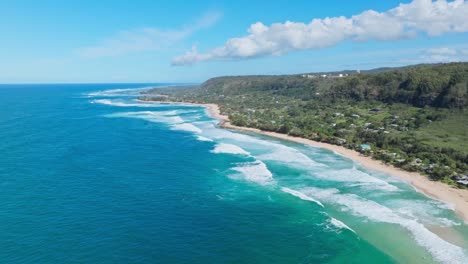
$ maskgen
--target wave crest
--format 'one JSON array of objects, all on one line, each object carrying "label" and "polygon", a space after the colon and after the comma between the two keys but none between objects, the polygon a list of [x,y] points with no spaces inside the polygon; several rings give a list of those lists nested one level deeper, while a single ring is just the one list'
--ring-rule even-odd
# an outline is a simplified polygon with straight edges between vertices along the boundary
[{"label": "wave crest", "polygon": [[273,176],[272,174],[267,167],[265,163],[262,162],[257,160],[257,161],[239,164],[239,166],[231,169],[238,172],[239,172],[243,175],[246,180],[254,182],[263,185],[270,185],[274,183]]},{"label": "wave crest", "polygon": [[303,200],[310,201],[311,201],[319,205],[319,206],[324,207],[324,205],[319,201],[305,194],[298,191],[294,190],[284,187],[280,189],[286,193],[288,193],[294,196],[298,197]]},{"label": "wave crest", "polygon": [[218,143],[211,152],[214,153],[236,154],[237,155],[249,155],[251,154],[240,147],[232,144],[222,143]]}]

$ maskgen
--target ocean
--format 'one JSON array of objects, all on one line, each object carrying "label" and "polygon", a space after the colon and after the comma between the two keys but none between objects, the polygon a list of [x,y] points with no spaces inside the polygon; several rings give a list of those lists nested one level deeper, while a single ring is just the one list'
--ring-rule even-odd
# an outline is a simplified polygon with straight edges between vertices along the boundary
[{"label": "ocean", "polygon": [[350,160],[330,151],[253,134],[217,128],[217,121],[209,117],[203,107],[190,105],[166,105],[136,102],[136,97],[145,89],[168,84],[57,84],[53,85],[0,85],[0,263],[468,263],[468,225],[456,215],[450,205],[428,198],[394,177],[366,169]]}]

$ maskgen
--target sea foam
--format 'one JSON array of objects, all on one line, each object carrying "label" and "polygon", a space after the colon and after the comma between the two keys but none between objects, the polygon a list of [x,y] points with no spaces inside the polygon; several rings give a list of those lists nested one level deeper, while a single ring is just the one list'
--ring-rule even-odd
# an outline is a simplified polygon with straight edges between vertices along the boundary
[{"label": "sea foam", "polygon": [[105,117],[116,118],[131,118],[142,119],[147,121],[156,123],[175,124],[179,124],[184,122],[184,121],[181,117],[172,115],[171,111],[166,112],[162,112],[156,111],[157,112],[149,111],[141,111],[139,112],[120,112],[112,114],[106,115],[105,116]]},{"label": "sea foam", "polygon": [[127,97],[125,96],[132,97],[139,96],[141,92],[151,89],[153,87],[143,87],[139,88],[132,88],[116,89],[112,89],[93,92],[85,94],[88,97]]},{"label": "sea foam", "polygon": [[238,166],[234,168],[231,169],[238,172],[239,172],[243,175],[246,180],[254,182],[263,185],[270,185],[274,183],[273,176],[271,172],[268,169],[265,163],[262,162],[257,160],[258,161],[242,163],[238,164]]},{"label": "sea foam", "polygon": [[354,194],[342,194],[336,189],[322,189],[310,187],[300,191],[306,194],[340,206],[347,211],[357,216],[364,217],[371,221],[400,225],[406,229],[411,233],[418,244],[423,247],[438,261],[445,263],[465,263],[468,256],[463,249],[444,240],[437,236],[416,220],[408,218],[399,214],[391,209],[376,202],[362,198]]},{"label": "sea foam", "polygon": [[348,186],[357,186],[363,189],[373,190],[376,189],[393,192],[399,190],[397,187],[383,180],[355,168],[350,169],[332,170],[318,172],[313,174],[313,177],[316,177],[330,181],[344,182],[355,183]]},{"label": "sea foam", "polygon": [[335,218],[331,217],[329,221],[330,221],[331,224],[340,229],[346,229],[352,231],[353,233],[357,233],[355,231],[341,221]]},{"label": "sea foam", "polygon": [[232,144],[222,143],[218,143],[211,152],[214,153],[223,153],[230,154],[245,155],[249,155],[251,154],[240,147]]},{"label": "sea foam", "polygon": [[436,224],[447,227],[461,225],[461,223],[448,219],[442,216],[445,211],[451,209],[443,203],[438,201],[432,200],[419,200],[411,199],[413,200],[401,199],[391,199],[385,203],[390,207],[395,209],[399,214],[407,216],[414,219],[420,219],[422,223],[432,225]]},{"label": "sea foam", "polygon": [[259,149],[266,153],[261,154],[257,156],[258,159],[278,162],[305,169],[309,169],[319,167],[326,167],[326,165],[315,161],[306,155],[295,149],[269,140],[264,140],[248,135],[238,133],[234,133],[226,130],[222,130],[215,128],[211,123],[212,129],[210,129],[212,138],[233,140],[240,143],[247,143],[251,146]]},{"label": "sea foam", "polygon": [[298,191],[294,190],[284,187],[280,189],[286,193],[288,193],[299,198],[303,200],[310,201],[311,201],[319,205],[319,206],[324,207],[324,205],[319,201]]},{"label": "sea foam", "polygon": [[160,105],[152,103],[145,103],[131,102],[131,103],[119,100],[103,99],[95,99],[97,100],[92,100],[91,103],[101,104],[106,105],[122,107],[150,107],[152,108],[161,107]]},{"label": "sea foam", "polygon": [[209,138],[202,136],[199,135],[195,138],[200,141],[212,142],[213,140]]},{"label": "sea foam", "polygon": [[174,130],[180,130],[190,132],[198,133],[202,133],[203,131],[199,128],[189,123],[183,123],[179,124],[176,124],[171,126],[171,129]]},{"label": "sea foam", "polygon": [[258,156],[259,159],[265,160],[276,161],[276,162],[288,164],[293,166],[302,168],[307,169],[314,167],[325,167],[326,165],[317,162],[313,160],[304,154],[297,150],[293,148],[274,143],[269,144],[272,148],[270,153],[268,153]]}]

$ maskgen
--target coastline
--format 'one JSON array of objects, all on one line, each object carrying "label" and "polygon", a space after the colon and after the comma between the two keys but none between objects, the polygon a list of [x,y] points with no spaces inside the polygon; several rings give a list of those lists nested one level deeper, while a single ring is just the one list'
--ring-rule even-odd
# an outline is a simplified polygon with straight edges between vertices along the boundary
[{"label": "coastline", "polygon": [[385,173],[398,178],[409,184],[418,191],[433,199],[439,200],[453,206],[456,213],[466,222],[468,222],[468,190],[458,189],[444,183],[431,180],[417,172],[409,172],[391,165],[385,164],[378,160],[373,159],[358,152],[344,147],[315,141],[308,139],[272,132],[259,130],[259,129],[235,126],[231,124],[227,116],[222,115],[218,105],[214,104],[195,104],[205,106],[212,117],[220,120],[220,126],[223,128],[256,133],[267,136],[290,141],[316,147],[327,149],[333,151],[350,159],[369,169]]},{"label": "coastline", "polygon": [[311,140],[307,139],[274,132],[264,131],[254,128],[243,127],[232,125],[229,121],[228,116],[222,114],[218,105],[214,104],[189,103],[185,102],[159,102],[167,104],[180,104],[204,106],[207,110],[208,114],[212,117],[219,120],[219,125],[223,128],[255,133],[275,138],[326,149],[333,151],[350,159],[369,169],[385,173],[401,180],[409,184],[418,191],[433,199],[439,200],[454,207],[455,212],[468,224],[468,190],[458,189],[444,183],[430,180],[425,176],[416,172],[409,172],[363,155],[356,151],[340,146]]}]

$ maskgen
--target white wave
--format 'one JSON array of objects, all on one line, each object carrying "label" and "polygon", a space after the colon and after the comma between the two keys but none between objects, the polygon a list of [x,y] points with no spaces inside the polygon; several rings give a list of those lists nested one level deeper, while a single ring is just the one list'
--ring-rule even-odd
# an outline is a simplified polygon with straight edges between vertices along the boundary
[{"label": "white wave", "polygon": [[251,154],[240,147],[232,144],[222,143],[218,143],[211,152],[214,153],[223,153],[230,154],[245,155],[249,155]]},{"label": "white wave", "polygon": [[334,225],[336,227],[342,229],[347,229],[353,232],[353,233],[357,233],[355,231],[341,221],[335,218],[331,217],[330,219],[330,223]]},{"label": "white wave", "polygon": [[87,92],[86,96],[91,97],[110,97],[139,96],[141,92],[154,88],[152,87],[142,87],[140,88],[132,88],[116,89],[112,89],[104,90],[88,93]]},{"label": "white wave", "polygon": [[179,115],[181,112],[177,110],[168,110],[170,111],[165,111],[162,113],[166,116],[170,116],[173,115],[171,116]]},{"label": "white wave", "polygon": [[314,174],[313,176],[330,181],[345,182],[355,183],[356,184],[351,184],[348,186],[358,186],[364,189],[368,189],[372,190],[377,189],[387,191],[399,191],[398,187],[395,186],[385,181],[355,168],[350,169],[332,170],[319,172]]},{"label": "white wave", "polygon": [[254,182],[263,185],[269,185],[274,183],[273,177],[272,173],[268,170],[267,166],[262,162],[257,160],[258,161],[243,163],[236,167],[232,169],[241,173],[242,173],[246,180]]},{"label": "white wave", "polygon": [[307,188],[300,191],[307,195],[339,205],[345,210],[357,216],[363,217],[372,221],[399,225],[409,231],[419,245],[423,247],[433,256],[435,260],[445,263],[464,263],[468,257],[467,253],[461,248],[442,239],[433,233],[415,219],[411,219],[391,209],[376,202],[359,197],[354,194],[340,194],[337,189],[329,189]]},{"label": "white wave", "polygon": [[301,167],[299,168],[304,168],[308,169],[312,167],[325,167],[326,165],[317,162],[313,160],[307,156],[296,149],[278,144],[272,143],[271,146],[274,147],[272,152],[258,156],[259,159],[266,160],[274,161],[291,165],[295,165]]},{"label": "white wave", "polygon": [[94,99],[96,100],[92,100],[91,103],[94,103],[106,105],[124,107],[149,107],[153,108],[160,107],[162,106],[154,103],[140,103],[136,102],[130,103],[119,100],[103,99]]},{"label": "white wave", "polygon": [[210,138],[233,140],[240,143],[247,143],[253,147],[259,148],[267,152],[256,157],[261,160],[274,161],[305,169],[308,169],[318,167],[326,167],[326,165],[316,162],[298,150],[269,140],[260,139],[249,135],[231,132],[226,130],[217,129],[212,122],[210,124],[206,124],[207,130],[210,134]]},{"label": "white wave", "polygon": [[122,112],[106,115],[106,117],[119,117],[134,118],[143,119],[147,121],[158,123],[164,123],[169,125],[172,130],[186,131],[200,134],[204,131],[190,123],[186,123],[185,120],[177,115],[181,112],[178,110],[171,110],[169,111],[148,111],[126,112]]},{"label": "white wave", "polygon": [[179,124],[176,124],[171,126],[171,129],[175,130],[179,130],[191,132],[198,133],[202,133],[202,130],[199,128],[189,123],[183,123]]},{"label": "white wave", "polygon": [[[91,101],[91,103],[95,104],[101,104],[113,106],[126,107],[137,107],[154,108],[163,109],[168,107],[168,104],[154,103],[146,103],[135,101],[130,102],[121,100],[103,99],[96,99]],[[188,110],[185,106],[184,109],[173,110],[169,111],[159,111],[165,115],[188,115],[188,118],[193,119],[198,119],[202,116],[198,115],[189,115],[195,113],[199,113],[199,110],[192,110],[193,106],[188,106]],[[172,106],[174,105],[169,105]]]},{"label": "white wave", "polygon": [[196,136],[197,140],[202,141],[212,142],[213,140],[209,138],[202,136],[197,136],[197,138]]},{"label": "white wave", "polygon": [[174,124],[183,123],[184,121],[183,119],[178,116],[174,116],[172,112],[173,111],[160,112],[162,111],[140,111],[138,112],[120,112],[112,114],[106,115],[104,116],[113,118],[117,117],[132,118],[142,119],[151,122],[159,123]]},{"label": "white wave", "polygon": [[399,214],[409,216],[407,217],[421,219],[422,222],[426,224],[433,225],[437,224],[438,225],[447,227],[461,225],[461,223],[451,220],[441,216],[446,210],[451,210],[443,203],[438,201],[432,200],[419,200],[394,199],[387,202],[390,208],[394,208]]},{"label": "white wave", "polygon": [[324,205],[319,201],[298,191],[294,190],[284,187],[280,189],[282,190],[282,191],[290,194],[294,196],[298,197],[303,200],[310,201],[311,201],[321,206],[322,207],[324,207]]}]

